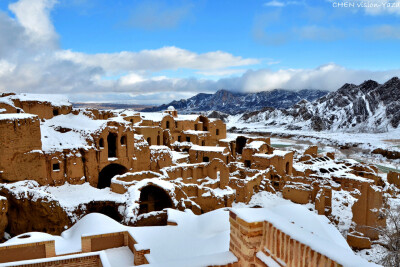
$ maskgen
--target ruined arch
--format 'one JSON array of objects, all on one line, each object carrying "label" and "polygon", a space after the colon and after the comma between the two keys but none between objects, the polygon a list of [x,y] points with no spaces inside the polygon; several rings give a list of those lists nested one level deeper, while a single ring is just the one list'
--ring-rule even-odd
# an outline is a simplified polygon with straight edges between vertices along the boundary
[{"label": "ruined arch", "polygon": [[109,133],[107,137],[108,151],[108,157],[116,157],[117,152],[116,154],[117,146],[116,144],[117,140],[117,134],[113,133]]},{"label": "ruined arch", "polygon": [[172,208],[172,201],[170,197],[167,192],[163,189],[157,186],[153,185],[144,186],[141,190],[139,204],[140,202],[139,214],[147,213],[149,212],[156,211],[160,211],[166,208]]},{"label": "ruined arch", "polygon": [[116,175],[118,175],[126,173],[128,171],[127,168],[119,164],[110,164],[105,167],[100,171],[98,179],[98,183],[97,187],[100,189],[107,187],[110,187],[111,183],[111,179]]}]

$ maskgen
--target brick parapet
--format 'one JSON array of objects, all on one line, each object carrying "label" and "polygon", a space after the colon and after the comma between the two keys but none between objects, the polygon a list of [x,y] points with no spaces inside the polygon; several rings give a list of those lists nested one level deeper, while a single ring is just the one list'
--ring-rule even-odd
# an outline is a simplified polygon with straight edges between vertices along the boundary
[{"label": "brick parapet", "polygon": [[319,266],[340,266],[339,264],[321,253],[315,251],[308,246],[296,240],[291,238],[291,236],[280,230],[267,221],[255,222],[247,222],[237,216],[234,212],[230,211],[230,225],[231,229],[230,250],[238,259],[239,265],[244,267],[256,265],[257,266],[264,266],[256,256],[257,252],[261,251],[273,259],[279,265],[306,267]]}]

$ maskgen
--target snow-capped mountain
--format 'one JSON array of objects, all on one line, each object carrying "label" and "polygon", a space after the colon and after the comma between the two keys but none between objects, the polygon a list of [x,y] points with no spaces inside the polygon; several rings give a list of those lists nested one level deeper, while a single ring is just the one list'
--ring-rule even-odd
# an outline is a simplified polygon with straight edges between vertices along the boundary
[{"label": "snow-capped mountain", "polygon": [[281,126],[291,130],[302,130],[311,129],[316,131],[327,130],[335,131],[338,130],[353,130],[359,132],[385,132],[392,128],[397,128],[400,123],[400,80],[397,76],[382,84],[369,80],[359,85],[351,84],[346,84],[336,91],[328,94],[312,102],[304,100],[301,101],[289,109],[280,109],[268,108],[255,112],[246,113],[241,116],[240,121],[245,122],[262,122],[268,125]]},{"label": "snow-capped mountain", "polygon": [[213,94],[207,94],[201,93],[188,99],[184,99],[156,107],[145,109],[141,111],[159,111],[167,109],[168,106],[174,106],[176,109],[186,113],[195,112],[218,111],[230,114],[235,114],[258,110],[268,107],[281,108],[289,108],[298,102],[303,99],[310,101],[317,99],[327,94],[327,91],[306,89],[297,91],[280,89],[276,89],[271,91],[266,91],[255,93],[242,93],[232,92],[225,90],[220,90]]}]

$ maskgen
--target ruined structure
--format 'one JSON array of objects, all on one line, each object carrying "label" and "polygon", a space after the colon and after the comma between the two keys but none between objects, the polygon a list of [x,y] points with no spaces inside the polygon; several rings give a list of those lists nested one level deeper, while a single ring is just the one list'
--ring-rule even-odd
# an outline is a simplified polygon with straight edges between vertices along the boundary
[{"label": "ruined structure", "polygon": [[[74,109],[70,103],[62,98],[27,95],[2,94],[0,100],[0,196],[0,235],[5,231],[14,236],[28,231],[41,231],[57,235],[84,215],[93,212],[100,212],[126,225],[161,225],[167,223],[165,208],[190,209],[195,214],[201,214],[220,208],[231,207],[233,202],[248,202],[255,193],[263,191],[281,193],[283,197],[299,204],[313,203],[317,213],[329,217],[332,209],[332,191],[342,190],[351,191],[358,200],[353,208],[354,233],[361,233],[363,240],[377,239],[377,233],[365,226],[385,226],[385,218],[379,215],[384,203],[382,195],[382,181],[376,168],[350,160],[336,160],[333,153],[320,154],[317,147],[311,147],[303,153],[293,150],[279,150],[272,147],[269,137],[227,136],[226,126],[221,120],[210,119],[202,115],[181,115],[172,107],[161,113],[141,113],[128,110],[114,110]],[[231,250],[239,260],[236,266],[265,266],[257,262],[254,255],[258,252],[269,253],[268,257],[286,259],[295,245],[304,248],[306,257],[314,264],[304,266],[318,266],[315,256],[328,265],[336,266],[333,260],[316,254],[301,244],[295,244],[265,221],[256,222],[262,236],[256,250],[238,252],[243,246],[233,245]],[[65,203],[60,187],[77,192],[82,188],[96,193],[80,196],[82,202]],[[271,238],[272,232],[274,239],[277,235],[288,244],[269,247],[266,240]],[[131,246],[129,235],[117,234],[120,241]],[[31,222],[19,221],[18,217],[25,218],[36,213]],[[389,182],[398,185],[398,176],[391,174]],[[45,250],[43,257],[55,256],[52,251],[48,256],[46,244],[40,244]],[[240,228],[231,222],[232,233],[237,234]],[[236,235],[241,241],[248,245],[247,237]],[[356,247],[358,242],[350,237],[349,242]],[[235,221],[236,215],[231,212],[231,220]]]}]

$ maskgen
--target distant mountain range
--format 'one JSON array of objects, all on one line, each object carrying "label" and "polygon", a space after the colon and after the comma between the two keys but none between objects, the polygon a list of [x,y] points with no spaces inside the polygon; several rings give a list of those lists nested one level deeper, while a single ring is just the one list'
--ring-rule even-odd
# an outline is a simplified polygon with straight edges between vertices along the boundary
[{"label": "distant mountain range", "polygon": [[207,94],[201,93],[188,99],[175,100],[170,103],[155,107],[142,109],[142,111],[147,112],[161,111],[166,109],[170,106],[174,106],[178,110],[185,113],[198,112],[218,111],[230,114],[237,114],[246,112],[259,110],[268,107],[284,109],[292,106],[302,100],[313,101],[327,94],[329,91],[306,89],[297,91],[281,89],[277,89],[270,91],[266,91],[255,93],[241,93],[224,90],[220,90],[213,94]]},{"label": "distant mountain range", "polygon": [[309,129],[317,131],[326,130],[352,130],[356,132],[385,132],[391,128],[398,128],[400,123],[400,81],[398,77],[394,77],[383,84],[380,84],[375,81],[369,80],[359,85],[351,84],[346,84],[336,91],[328,94],[312,102],[303,100],[292,107],[287,109],[266,108],[262,110],[243,114],[239,121],[246,122],[262,122],[266,125],[276,126],[296,130],[305,130]]}]

